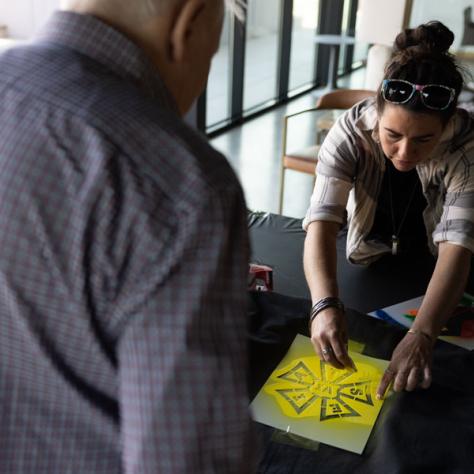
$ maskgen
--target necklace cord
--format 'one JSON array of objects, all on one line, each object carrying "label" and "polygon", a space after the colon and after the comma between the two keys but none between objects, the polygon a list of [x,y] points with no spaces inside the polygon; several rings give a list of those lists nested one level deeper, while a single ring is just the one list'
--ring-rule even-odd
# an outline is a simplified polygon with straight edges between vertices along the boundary
[{"label": "necklace cord", "polygon": [[393,199],[392,188],[391,175],[391,171],[390,166],[394,166],[389,162],[388,177],[389,193],[390,201],[390,205],[392,225],[393,237],[397,239],[405,221],[416,191],[417,187],[419,183],[419,179],[417,179],[409,197],[405,211],[403,215],[399,224],[398,229],[396,229],[395,217]]}]

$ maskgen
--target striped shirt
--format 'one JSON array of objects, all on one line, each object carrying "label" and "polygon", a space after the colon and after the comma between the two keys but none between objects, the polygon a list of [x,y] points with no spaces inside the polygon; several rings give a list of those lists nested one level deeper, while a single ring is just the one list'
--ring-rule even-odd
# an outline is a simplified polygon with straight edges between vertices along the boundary
[{"label": "striped shirt", "polygon": [[[378,120],[374,97],[359,103],[343,114],[329,132],[320,150],[316,170],[316,181],[309,208],[303,221],[304,230],[313,221],[329,221],[343,224],[347,220],[348,229],[346,255],[351,263],[368,264],[391,250],[386,244],[367,238],[373,226],[376,208],[385,170],[385,157],[380,145],[375,139]],[[455,115],[446,126],[440,141],[430,157],[416,167],[427,206],[423,214],[429,247],[435,254],[438,242],[448,242],[462,246],[474,252],[474,119],[464,109],[458,109]]]},{"label": "striped shirt", "polygon": [[246,290],[248,243],[245,206],[241,188],[226,159],[210,147],[202,135],[185,125],[154,67],[134,43],[94,17],[58,11],[33,43],[7,51],[0,58],[0,473],[4,474],[189,473],[243,473],[252,471],[252,445],[247,395]]}]

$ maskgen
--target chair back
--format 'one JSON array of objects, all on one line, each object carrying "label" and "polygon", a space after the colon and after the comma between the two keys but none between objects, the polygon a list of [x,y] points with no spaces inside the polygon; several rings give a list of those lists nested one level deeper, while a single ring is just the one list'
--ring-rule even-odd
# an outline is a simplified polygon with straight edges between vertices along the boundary
[{"label": "chair back", "polygon": [[316,109],[348,109],[365,98],[371,97],[375,95],[375,91],[362,89],[338,89],[323,95],[319,98],[316,104]]},{"label": "chair back", "polygon": [[285,171],[289,169],[313,175],[313,179],[315,179],[315,169],[320,146],[325,136],[335,121],[333,114],[325,114],[323,111],[323,115],[329,115],[329,117],[320,117],[316,122],[316,143],[312,146],[301,149],[291,153],[287,153],[287,141],[288,119],[304,114],[316,112],[320,110],[341,109],[348,109],[358,102],[364,99],[375,95],[375,91],[369,90],[359,90],[340,89],[327,93],[319,98],[315,107],[297,112],[289,115],[286,115],[284,119],[283,134],[280,189],[279,198],[279,213],[281,214],[283,207],[283,202],[285,175]]}]

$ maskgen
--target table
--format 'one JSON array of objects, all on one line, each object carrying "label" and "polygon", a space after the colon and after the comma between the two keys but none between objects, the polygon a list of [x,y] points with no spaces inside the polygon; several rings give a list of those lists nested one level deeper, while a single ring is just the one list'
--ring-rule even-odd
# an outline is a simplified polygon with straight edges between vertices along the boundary
[{"label": "table", "polygon": [[323,44],[330,46],[329,67],[327,87],[324,92],[326,93],[331,91],[337,89],[337,72],[338,66],[337,55],[338,47],[342,45],[351,45],[355,44],[355,38],[353,37],[339,35],[325,34],[319,34],[314,36],[314,43]]},{"label": "table", "polygon": [[[294,474],[316,473],[321,474],[394,473],[413,474],[421,472],[466,474],[474,471],[474,423],[474,353],[438,340],[435,348],[433,368],[433,383],[430,389],[391,395],[386,401],[364,452],[359,455],[321,444],[303,447],[301,442],[267,426],[255,424],[263,443],[263,452],[258,472]],[[301,228],[301,220],[265,213],[251,213],[249,219],[253,260],[273,265],[275,293],[253,293],[249,305],[250,355],[249,392],[252,399],[285,353],[297,333],[307,334],[307,317],[311,305],[304,280],[302,265],[302,250],[305,233]],[[347,317],[350,338],[364,345],[364,354],[389,360],[394,348],[403,336],[406,330],[362,314],[375,308],[392,304],[424,293],[434,264],[434,259],[426,254],[415,261],[395,261],[389,258],[364,269],[347,264],[342,257],[344,236],[338,240],[338,267],[341,295],[348,308]],[[474,279],[471,271],[467,290],[473,292]]]},{"label": "table", "polygon": [[[400,302],[424,294],[434,268],[435,260],[431,254],[421,254],[416,257],[400,258],[388,255],[368,267],[353,265],[347,262],[345,256],[345,236],[342,232],[337,241],[339,286],[341,298],[348,307],[364,313]],[[306,298],[310,297],[305,280],[302,264],[303,245],[305,236],[300,219],[295,219],[268,213],[250,213],[249,218],[249,229],[252,242],[253,260],[274,267],[274,288],[276,292],[293,297]],[[474,277],[472,270],[466,291],[474,294]]]}]

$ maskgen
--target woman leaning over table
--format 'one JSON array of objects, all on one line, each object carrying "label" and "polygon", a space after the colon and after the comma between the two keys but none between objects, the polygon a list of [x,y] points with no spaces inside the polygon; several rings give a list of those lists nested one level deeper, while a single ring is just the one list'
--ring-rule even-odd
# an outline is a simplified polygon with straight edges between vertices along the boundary
[{"label": "woman leaning over table", "polygon": [[336,270],[336,235],[347,219],[347,258],[353,263],[367,265],[386,253],[402,258],[412,252],[432,251],[438,258],[421,307],[412,328],[394,350],[390,363],[377,390],[378,397],[382,397],[391,382],[395,391],[412,390],[419,386],[426,388],[430,385],[432,349],[444,323],[458,303],[469,274],[471,257],[474,247],[474,120],[465,110],[457,109],[457,100],[463,84],[462,75],[448,50],[454,39],[453,33],[440,22],[431,22],[398,34],[392,57],[386,68],[385,77],[376,97],[360,102],[342,116],[328,134],[319,154],[316,183],[304,224],[307,233],[304,252],[304,267],[313,302],[310,326],[313,345],[321,358],[337,368],[354,366],[347,352],[347,335],[344,308],[338,297]]}]

